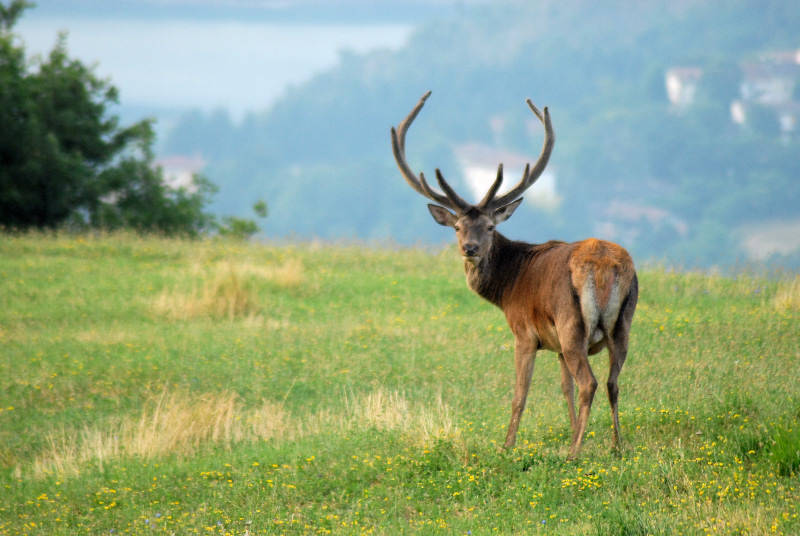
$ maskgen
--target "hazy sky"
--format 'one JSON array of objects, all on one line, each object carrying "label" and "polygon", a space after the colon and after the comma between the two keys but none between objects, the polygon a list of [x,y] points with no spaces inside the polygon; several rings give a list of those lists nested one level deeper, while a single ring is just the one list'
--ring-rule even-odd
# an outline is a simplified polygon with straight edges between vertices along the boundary
[{"label": "hazy sky", "polygon": [[359,25],[327,24],[279,24],[260,21],[224,20],[198,20],[70,17],[38,8],[26,13],[15,29],[25,43],[28,54],[45,53],[52,49],[59,31],[68,31],[67,47],[71,56],[96,67],[96,74],[111,79],[121,92],[123,106],[184,109],[197,108],[208,110],[227,107],[236,117],[247,111],[262,111],[291,84],[302,82],[316,73],[334,67],[342,50],[361,52],[383,47],[400,48],[411,33],[411,26],[402,24]]}]

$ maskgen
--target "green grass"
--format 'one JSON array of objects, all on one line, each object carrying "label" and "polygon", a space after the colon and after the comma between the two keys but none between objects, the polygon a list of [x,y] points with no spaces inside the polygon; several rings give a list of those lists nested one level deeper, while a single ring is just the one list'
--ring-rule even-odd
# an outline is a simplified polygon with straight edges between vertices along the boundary
[{"label": "green grass", "polygon": [[[633,328],[629,359],[621,377],[621,418],[626,444],[620,457],[612,454],[609,410],[602,388],[596,397],[586,443],[578,462],[565,463],[570,435],[555,356],[541,352],[516,450],[498,451],[509,416],[513,374],[513,340],[501,312],[468,292],[456,251],[316,245],[257,246],[238,242],[186,241],[118,235],[100,237],[34,234],[0,237],[0,534],[500,534],[800,534],[800,387],[797,380],[800,340],[800,286],[796,275],[723,277],[652,269],[640,269],[641,296]],[[592,358],[600,384],[605,385],[606,353]]]}]

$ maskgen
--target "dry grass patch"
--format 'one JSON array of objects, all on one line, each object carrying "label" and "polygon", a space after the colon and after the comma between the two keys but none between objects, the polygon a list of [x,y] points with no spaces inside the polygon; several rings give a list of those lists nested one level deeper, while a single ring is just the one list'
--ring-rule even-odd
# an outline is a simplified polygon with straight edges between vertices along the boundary
[{"label": "dry grass patch", "polygon": [[347,418],[351,427],[374,428],[382,431],[393,430],[403,431],[414,443],[426,443],[438,437],[453,437],[458,435],[458,429],[454,424],[448,407],[439,396],[432,408],[419,403],[412,403],[400,393],[379,388],[361,397],[345,396]]},{"label": "dry grass patch", "polygon": [[217,395],[208,395],[198,398],[177,394],[167,396],[165,391],[153,409],[145,409],[137,423],[126,423],[120,434],[126,438],[125,448],[133,455],[148,458],[167,453],[187,451],[205,442],[227,442],[234,438],[237,415],[236,394],[224,393]]},{"label": "dry grass patch", "polygon": [[232,318],[253,315],[257,307],[250,282],[243,278],[239,270],[232,264],[218,266],[212,276],[204,275],[204,281],[201,288],[188,293],[184,293],[176,290],[170,291],[166,290],[159,295],[154,304],[155,311],[166,316],[177,319],[182,319],[211,316],[221,318]]},{"label": "dry grass patch", "polygon": [[206,442],[228,442],[235,438],[236,431],[236,395],[229,393],[196,397],[176,393],[168,394],[165,389],[158,400],[147,406],[138,419],[123,419],[103,429],[86,427],[76,431],[61,430],[48,436],[48,449],[33,463],[32,472],[36,477],[52,473],[63,475],[76,475],[84,464],[92,463],[101,468],[110,460],[126,457],[150,458],[170,453],[185,453]]},{"label": "dry grass patch", "polygon": [[281,288],[296,288],[302,286],[305,282],[305,271],[303,263],[300,259],[290,258],[279,264],[269,264],[259,265],[250,263],[241,265],[239,268],[243,274],[254,276],[269,282]]},{"label": "dry grass patch", "polygon": [[200,396],[180,392],[170,393],[165,389],[159,397],[146,406],[139,417],[122,419],[103,428],[84,427],[78,430],[64,430],[48,435],[48,447],[29,468],[17,467],[15,473],[19,479],[25,474],[38,478],[53,474],[65,477],[79,474],[83,467],[101,468],[110,461],[123,458],[137,458],[148,459],[176,453],[187,454],[206,444],[226,445],[253,440],[291,441],[305,436],[327,433],[330,429],[345,430],[372,428],[401,431],[414,443],[426,443],[438,437],[454,437],[458,435],[447,406],[439,398],[433,408],[410,402],[401,394],[379,388],[361,396],[345,395],[342,413],[325,410],[301,418],[289,414],[280,403],[267,402],[256,408],[244,408],[234,393],[207,394]]},{"label": "dry grass patch", "polygon": [[260,306],[258,291],[266,286],[272,285],[281,288],[294,288],[302,286],[304,282],[304,271],[302,262],[297,259],[289,259],[280,264],[270,265],[259,265],[251,263],[218,262],[210,267],[197,267],[202,283],[200,287],[188,292],[183,292],[177,289],[163,291],[156,299],[152,307],[159,314],[181,320],[191,318],[203,317],[226,318],[230,319],[256,317]]},{"label": "dry grass patch", "polygon": [[784,280],[779,283],[774,300],[775,307],[779,310],[785,310],[800,311],[800,275],[796,275],[793,279]]}]

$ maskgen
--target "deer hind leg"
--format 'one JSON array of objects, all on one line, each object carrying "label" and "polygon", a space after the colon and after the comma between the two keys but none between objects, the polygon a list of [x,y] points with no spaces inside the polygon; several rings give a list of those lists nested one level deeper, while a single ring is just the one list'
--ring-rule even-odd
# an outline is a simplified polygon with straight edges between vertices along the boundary
[{"label": "deer hind leg", "polygon": [[567,403],[571,429],[574,434],[577,429],[577,420],[575,411],[574,394],[574,381],[571,373],[566,364],[563,354],[558,354],[561,373],[561,388]]},{"label": "deer hind leg", "polygon": [[635,273],[628,294],[622,302],[618,316],[608,339],[608,354],[609,360],[608,383],[608,401],[611,406],[611,418],[614,424],[614,449],[618,451],[622,446],[622,436],[619,423],[619,387],[617,380],[628,355],[628,344],[634,313],[639,294],[639,285]]},{"label": "deer hind leg", "polygon": [[512,413],[504,446],[507,450],[515,445],[517,432],[519,425],[522,413],[525,407],[531,380],[534,368],[536,346],[533,341],[521,340],[518,337],[515,344],[515,366],[516,380],[512,404]]},{"label": "deer hind leg", "polygon": [[609,341],[608,348],[610,363],[610,368],[607,383],[608,396],[611,409],[613,425],[613,449],[620,450],[622,441],[618,411],[618,399],[619,393],[618,378],[627,355],[627,340],[624,344],[617,341]]},{"label": "deer hind leg", "polygon": [[585,349],[575,350],[564,350],[564,360],[570,372],[577,383],[579,391],[578,395],[579,407],[577,418],[577,427],[573,432],[572,444],[567,459],[571,460],[577,457],[581,449],[585,432],[587,427],[592,403],[598,384],[589,364],[587,353]]},{"label": "deer hind leg", "polygon": [[618,378],[627,356],[629,341],[629,333],[631,326],[633,314],[636,303],[636,287],[634,286],[630,296],[626,299],[613,331],[608,339],[608,347],[610,366],[607,384],[609,402],[611,407],[613,426],[613,437],[614,449],[618,450],[621,448],[622,440],[618,411],[618,399],[619,395]]}]

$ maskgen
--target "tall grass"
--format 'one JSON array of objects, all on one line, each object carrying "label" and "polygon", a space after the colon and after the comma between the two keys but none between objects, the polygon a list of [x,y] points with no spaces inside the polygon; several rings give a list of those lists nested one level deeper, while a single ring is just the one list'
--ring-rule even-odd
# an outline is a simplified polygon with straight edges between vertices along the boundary
[{"label": "tall grass", "polygon": [[305,416],[292,416],[279,404],[267,402],[256,408],[245,408],[233,392],[193,396],[188,393],[169,393],[166,386],[160,396],[145,407],[140,416],[122,419],[112,424],[106,422],[102,428],[86,426],[80,429],[64,430],[47,434],[47,449],[28,466],[16,466],[13,473],[18,477],[42,478],[53,474],[62,479],[76,477],[86,465],[101,469],[107,464],[130,458],[147,460],[174,454],[189,455],[203,445],[231,447],[238,443],[262,440],[292,441],[333,428],[343,432],[364,429],[383,431],[398,431],[421,444],[442,437],[455,437],[458,432],[449,415],[449,410],[440,397],[431,408],[412,403],[401,394],[380,388],[360,396],[342,393],[342,412],[325,411]]},{"label": "tall grass", "polygon": [[800,311],[800,276],[796,275],[792,279],[784,280],[779,283],[774,299],[775,306],[780,310]]},{"label": "tall grass", "polygon": [[[456,253],[309,244],[275,246],[216,241],[185,241],[124,235],[86,236],[32,234],[0,238],[0,534],[323,534],[327,533],[422,534],[799,534],[798,499],[800,388],[791,374],[798,362],[797,276],[740,274],[735,277],[657,269],[640,269],[641,296],[632,331],[631,351],[620,380],[620,408],[625,446],[619,456],[612,454],[610,416],[604,395],[597,395],[581,459],[565,463],[570,433],[557,362],[549,353],[540,353],[516,449],[499,451],[508,420],[513,379],[513,341],[501,312],[480,301],[466,287]],[[604,353],[591,359],[601,385],[608,367]]]},{"label": "tall grass", "polygon": [[231,319],[252,316],[258,309],[258,305],[253,295],[253,290],[259,281],[273,284],[282,288],[298,288],[303,282],[303,265],[298,259],[289,259],[281,264],[260,266],[229,261],[216,263],[210,267],[198,267],[197,271],[202,279],[201,286],[188,292],[175,289],[162,291],[153,304],[155,311],[175,319],[181,320],[196,317],[207,317]]}]

